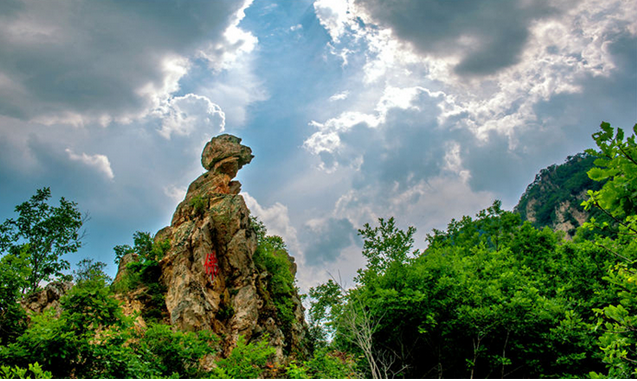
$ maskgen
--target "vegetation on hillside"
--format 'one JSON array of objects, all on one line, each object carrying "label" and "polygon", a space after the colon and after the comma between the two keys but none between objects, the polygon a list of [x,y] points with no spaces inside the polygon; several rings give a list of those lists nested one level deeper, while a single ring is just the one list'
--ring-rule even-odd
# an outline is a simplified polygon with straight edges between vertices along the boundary
[{"label": "vegetation on hillside", "polygon": [[129,292],[139,290],[135,298],[143,304],[142,316],[145,321],[160,322],[168,316],[165,303],[166,286],[160,281],[161,269],[159,262],[170,247],[170,242],[166,241],[156,242],[150,233],[137,231],[133,236],[135,246],[119,245],[114,247],[116,264],[119,264],[123,257],[128,254],[133,258],[126,264],[126,268],[121,277],[113,286],[113,290],[117,293]]},{"label": "vegetation on hillside", "polygon": [[535,226],[514,213],[501,210],[499,202],[475,216],[450,221],[446,231],[435,230],[427,237],[428,247],[422,254],[412,249],[414,228],[404,231],[396,228],[393,220],[380,219],[377,227],[366,226],[359,232],[365,241],[363,249],[368,265],[359,271],[356,286],[346,291],[332,280],[311,290],[312,306],[308,314],[316,336],[328,348],[353,353],[362,376],[377,378],[406,377],[410,378],[433,377],[469,378],[476,377],[595,377],[634,378],[637,374],[636,296],[637,218],[634,201],[637,197],[637,152],[634,135],[625,140],[623,131],[604,123],[594,137],[600,151],[587,151],[596,166],[587,172],[591,179],[605,182],[589,191],[589,200],[582,205],[587,209],[598,208],[600,213],[612,219],[612,223],[593,219],[580,229],[572,241],[565,241],[562,233]]},{"label": "vegetation on hillside", "polygon": [[[75,378],[254,378],[268,376],[295,378],[387,378],[402,377],[487,378],[592,377],[637,378],[637,148],[634,135],[629,137],[605,122],[593,137],[598,147],[569,161],[573,165],[549,167],[527,190],[525,196],[557,203],[573,195],[547,194],[536,186],[549,176],[553,184],[569,184],[565,189],[589,188],[582,209],[598,212],[568,241],[564,235],[538,223],[551,213],[537,209],[535,224],[525,220],[520,214],[503,210],[499,201],[474,216],[451,221],[445,230],[433,230],[427,237],[427,250],[414,250],[414,228],[398,229],[395,218],[379,219],[377,225],[367,224],[360,230],[367,265],[358,271],[355,286],[346,290],[333,279],[310,290],[307,315],[314,354],[287,364],[271,364],[272,350],[265,341],[247,342],[241,338],[228,358],[220,358],[219,338],[209,331],[181,332],[163,323],[164,292],[158,278],[158,264],[169,244],[155,241],[148,233],[135,233],[133,246],[116,246],[117,261],[132,252],[125,276],[112,286],[101,263],[85,259],[74,273],[75,286],[60,300],[59,307],[28,316],[18,302],[45,281],[63,277],[68,265],[62,256],[77,249],[82,219],[75,204],[62,199],[58,208],[47,204],[51,192],[45,188],[15,210],[21,216],[0,226],[0,377]],[[292,325],[295,318],[291,299],[295,286],[293,266],[282,238],[268,235],[262,223],[252,220],[259,244],[253,259],[258,270],[266,275],[259,282],[259,293],[267,298],[265,307],[280,326]],[[132,316],[125,316],[113,292],[144,288],[145,303],[158,308],[145,311],[148,327],[134,327]],[[580,175],[582,167],[587,167],[591,183]]]},{"label": "vegetation on hillside", "polygon": [[[255,217],[251,217],[251,224],[257,235],[257,249],[253,256],[254,263],[261,274],[267,274],[266,278],[259,277],[257,282],[259,295],[265,302],[265,309],[269,311],[272,317],[284,328],[284,332],[289,332],[295,319],[293,297],[296,290],[296,281],[291,268],[293,264],[289,256],[286,245],[280,236],[268,235],[265,225]],[[286,337],[288,343],[292,342],[291,337]],[[287,351],[292,350],[288,345]]]},{"label": "vegetation on hillside", "polygon": [[536,176],[534,180],[526,189],[514,211],[520,215],[523,221],[530,221],[535,228],[542,228],[546,226],[556,230],[561,219],[569,222],[572,229],[567,232],[572,237],[576,232],[576,228],[582,225],[574,215],[582,215],[588,217],[603,218],[603,213],[596,209],[585,211],[581,202],[586,199],[588,190],[598,191],[603,185],[603,181],[596,181],[588,176],[588,171],[595,167],[596,153],[581,153],[568,157],[565,163],[559,165],[555,164],[541,170]]}]

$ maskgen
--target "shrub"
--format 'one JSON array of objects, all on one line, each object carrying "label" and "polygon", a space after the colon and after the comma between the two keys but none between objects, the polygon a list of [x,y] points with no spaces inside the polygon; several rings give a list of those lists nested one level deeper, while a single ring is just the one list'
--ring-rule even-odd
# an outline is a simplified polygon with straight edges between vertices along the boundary
[{"label": "shrub", "polygon": [[0,367],[0,376],[4,379],[53,379],[51,372],[44,371],[39,364],[36,362],[32,364],[28,364],[28,369],[15,366],[14,367],[4,366]]},{"label": "shrub", "polygon": [[215,353],[217,347],[218,339],[211,331],[205,330],[197,332],[187,332],[175,331],[169,326],[161,324],[151,324],[146,331],[140,334],[137,352],[141,353],[145,360],[161,378],[175,376],[187,378],[201,378],[206,374],[199,362],[203,357]]},{"label": "shrub", "polygon": [[232,351],[228,358],[219,360],[215,369],[212,375],[215,378],[220,378],[225,379],[230,378],[234,378],[250,379],[259,378],[265,370],[269,360],[276,350],[267,344],[267,336],[264,336],[262,340],[255,343],[246,344],[244,336],[240,336],[236,346]]}]

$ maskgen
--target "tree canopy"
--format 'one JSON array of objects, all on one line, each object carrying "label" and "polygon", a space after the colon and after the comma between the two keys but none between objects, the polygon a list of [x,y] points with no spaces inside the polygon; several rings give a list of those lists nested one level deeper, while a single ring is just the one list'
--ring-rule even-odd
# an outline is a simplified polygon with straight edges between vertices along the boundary
[{"label": "tree canopy", "polygon": [[63,255],[77,251],[81,246],[80,230],[84,221],[76,203],[62,197],[57,207],[49,205],[48,200],[51,196],[50,188],[41,188],[27,201],[15,207],[15,211],[19,216],[15,219],[7,219],[0,227],[0,254],[24,258],[27,264],[26,282],[22,287],[22,292],[31,292],[36,290],[41,281],[50,281],[53,277],[62,275],[62,270],[68,270],[70,266],[68,260],[62,259]]},{"label": "tree canopy", "polygon": [[[363,255],[368,259],[366,268],[360,270],[356,286],[345,290],[332,280],[311,290],[309,317],[316,337],[323,340],[325,347],[349,352],[359,359],[358,368],[368,377],[448,378],[526,377],[606,377],[633,378],[637,376],[636,325],[637,288],[636,245],[637,154],[634,135],[625,139],[623,131],[603,122],[600,131],[593,136],[600,150],[590,150],[578,160],[593,161],[596,166],[587,171],[590,179],[602,183],[589,191],[590,199],[583,204],[587,209],[598,208],[600,213],[612,217],[614,224],[594,219],[579,230],[572,241],[565,241],[563,233],[526,222],[516,213],[504,211],[499,201],[474,216],[451,221],[445,231],[435,230],[427,236],[428,248],[421,253],[412,250],[414,228],[396,229],[394,218],[380,219],[376,228],[368,224],[358,233],[364,238]],[[589,183],[578,176],[574,178],[578,185]],[[615,234],[602,234],[604,229],[616,229]]]}]

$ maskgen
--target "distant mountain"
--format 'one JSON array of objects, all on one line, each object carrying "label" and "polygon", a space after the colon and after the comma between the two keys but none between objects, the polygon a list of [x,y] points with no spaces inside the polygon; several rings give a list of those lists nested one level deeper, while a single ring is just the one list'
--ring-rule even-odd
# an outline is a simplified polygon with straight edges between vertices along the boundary
[{"label": "distant mountain", "polygon": [[514,211],[520,214],[523,221],[528,221],[538,228],[547,226],[555,230],[563,231],[572,238],[579,227],[592,216],[596,216],[599,212],[595,211],[588,212],[580,205],[587,197],[587,190],[600,190],[603,184],[590,179],[587,174],[588,170],[594,166],[595,157],[583,153],[573,156],[569,156],[565,163],[559,165],[555,164],[541,170],[536,176],[534,181],[526,189]]}]

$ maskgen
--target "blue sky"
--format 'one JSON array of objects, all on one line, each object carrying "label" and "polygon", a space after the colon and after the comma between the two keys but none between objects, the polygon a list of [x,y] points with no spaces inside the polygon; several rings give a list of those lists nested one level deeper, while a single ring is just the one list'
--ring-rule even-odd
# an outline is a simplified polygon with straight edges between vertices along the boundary
[{"label": "blue sky", "polygon": [[450,219],[474,214],[498,199],[511,209],[537,171],[592,146],[591,135],[603,120],[628,130],[637,120],[637,9],[631,1],[549,1],[537,0],[487,1],[347,0],[253,1],[40,1],[6,0],[0,4],[0,219],[12,218],[14,206],[28,199],[39,187],[50,186],[55,200],[63,197],[76,201],[83,212],[89,212],[83,249],[67,258],[74,263],[87,256],[109,264],[109,273],[115,273],[113,246],[131,242],[134,231],[155,232],[168,224],[189,183],[204,171],[199,161],[205,141],[222,132],[240,136],[256,158],[238,174],[250,210],[265,222],[271,234],[282,235],[299,265],[298,282],[303,290],[338,274],[347,282],[364,263],[357,229],[382,217],[395,216],[400,227],[416,226],[418,248],[432,228],[444,228]]}]

